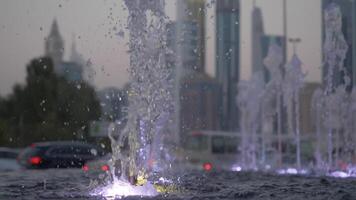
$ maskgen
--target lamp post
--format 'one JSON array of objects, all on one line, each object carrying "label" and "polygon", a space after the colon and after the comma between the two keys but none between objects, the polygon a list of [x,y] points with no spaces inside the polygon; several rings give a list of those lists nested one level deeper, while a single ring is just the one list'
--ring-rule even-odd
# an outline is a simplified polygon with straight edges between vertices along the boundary
[{"label": "lamp post", "polygon": [[283,48],[284,54],[283,63],[286,63],[287,61],[287,0],[283,0],[283,27],[284,41]]},{"label": "lamp post", "polygon": [[293,44],[293,54],[296,54],[297,46],[297,44],[301,42],[301,39],[299,38],[289,38],[289,40],[288,41]]}]

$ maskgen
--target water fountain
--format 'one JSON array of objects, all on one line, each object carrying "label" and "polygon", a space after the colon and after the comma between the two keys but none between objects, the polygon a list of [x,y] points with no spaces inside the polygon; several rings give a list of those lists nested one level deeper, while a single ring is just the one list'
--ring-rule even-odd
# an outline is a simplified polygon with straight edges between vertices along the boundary
[{"label": "water fountain", "polygon": [[[325,97],[325,103],[328,109],[324,115],[325,125],[327,129],[328,133],[328,163],[329,167],[334,166],[333,155],[334,144],[333,133],[333,129],[340,129],[340,119],[336,118],[341,116],[337,115],[334,111],[340,110],[336,107],[341,103],[338,94],[342,95],[342,85],[338,87],[335,83],[335,78],[339,73],[339,72],[344,70],[344,62],[346,54],[348,48],[343,35],[342,30],[342,14],[339,7],[333,3],[326,8],[325,13],[325,39],[324,48],[325,60],[328,71],[327,72],[327,77],[326,79],[327,83],[326,87],[324,91]],[[345,81],[347,75],[345,72]],[[335,90],[339,91],[336,94]]]},{"label": "water fountain", "polygon": [[[276,116],[277,120],[277,139],[278,150],[276,158],[277,163],[272,163],[275,168],[280,168],[282,165],[282,145],[286,140],[286,134],[282,134],[283,106],[287,107],[288,131],[290,136],[295,137],[296,151],[296,169],[291,168],[283,171],[287,173],[297,173],[302,172],[301,155],[300,116],[300,101],[299,97],[300,91],[303,86],[305,74],[302,72],[300,59],[295,53],[290,62],[285,67],[284,74],[281,67],[283,57],[282,48],[273,42],[269,48],[268,56],[265,58],[264,63],[271,75],[271,79],[266,86],[263,80],[262,74],[258,75],[259,73],[254,74],[250,81],[241,81],[239,89],[238,101],[241,112],[242,144],[242,158],[246,157],[245,152],[246,146],[254,149],[259,145],[258,151],[252,151],[254,155],[260,155],[261,159],[259,166],[270,165],[271,163],[265,163],[266,148],[267,144],[266,140],[269,136],[273,143],[275,137],[273,133],[267,137],[263,129],[264,123],[268,121],[269,116]],[[244,159],[243,164],[251,163],[251,161],[245,162],[249,159]],[[256,166],[253,157],[252,155],[252,166]],[[245,139],[249,137],[255,138],[251,140]],[[269,120],[269,123],[273,123],[273,119]],[[261,132],[260,134],[255,133],[257,130]],[[260,139],[255,139],[256,134]],[[251,128],[245,125],[250,124]]]},{"label": "water fountain", "polygon": [[[127,27],[130,34],[129,44],[130,58],[130,77],[129,102],[127,124],[125,128],[118,139],[109,134],[112,144],[113,155],[110,164],[112,170],[113,178],[112,182],[107,186],[98,189],[93,192],[95,195],[112,196],[125,196],[129,195],[146,196],[158,195],[153,185],[146,180],[153,170],[153,162],[158,162],[162,161],[160,155],[164,150],[162,138],[164,138],[163,131],[167,134],[168,122],[171,118],[172,108],[172,91],[173,81],[171,73],[171,69],[166,66],[165,61],[165,57],[167,49],[166,38],[166,28],[167,18],[164,12],[164,1],[160,0],[126,0],[124,1],[129,13]],[[127,152],[122,151],[126,141],[128,141],[129,151]],[[144,185],[137,187],[133,185],[138,184]]]},{"label": "water fountain", "polygon": [[240,81],[238,88],[240,92],[237,97],[237,101],[241,112],[241,128],[242,136],[241,140],[242,142],[240,147],[242,156],[241,163],[245,169],[250,169],[257,170],[257,158],[259,154],[258,135],[258,131],[261,125],[255,121],[261,121],[261,107],[262,101],[264,94],[264,85],[262,77],[262,73],[255,73],[250,81]]},{"label": "water fountain", "polygon": [[[282,156],[282,145],[288,145],[288,140],[292,139],[295,146],[295,164],[289,164],[287,169],[280,169],[281,174],[296,174],[305,173],[306,164],[302,160],[302,135],[300,131],[301,109],[300,96],[306,74],[302,73],[302,62],[295,52],[290,62],[286,64],[283,71],[282,65],[283,55],[281,47],[273,42],[269,48],[268,54],[264,61],[271,77],[266,86],[258,81],[255,74],[250,81],[241,81],[239,88],[238,102],[241,112],[242,152],[242,165],[251,168],[256,165],[256,155],[265,155],[266,144],[263,127],[266,122],[276,125],[269,131],[273,132],[270,137],[275,146],[277,151],[274,156],[276,160],[274,167],[278,168],[282,167]],[[342,14],[339,6],[335,3],[331,3],[326,7],[324,20],[325,26],[324,55],[325,62],[324,66],[327,71],[324,88],[315,89],[311,102],[311,111],[315,129],[315,136],[313,140],[315,144],[314,151],[315,164],[308,167],[316,170],[319,175],[329,171],[344,170],[334,175],[343,177],[342,173],[345,173],[353,162],[352,158],[354,150],[353,144],[355,139],[353,135],[355,114],[355,88],[352,92],[346,91],[351,85],[351,80],[344,64],[348,48],[342,30]],[[268,120],[268,115],[272,116],[272,120]],[[260,133],[256,133],[257,129]]]},{"label": "water fountain", "polygon": [[[266,93],[274,94],[274,99],[275,103],[274,105],[275,111],[277,118],[277,135],[278,145],[277,160],[279,168],[282,164],[282,96],[283,98],[282,91],[282,87],[283,75],[282,71],[281,66],[283,59],[283,53],[281,47],[274,43],[270,45],[267,57],[264,60],[264,64],[268,70],[271,75],[271,79],[266,86]],[[271,106],[271,103],[266,105]]]},{"label": "water fountain", "polygon": [[[351,156],[354,149],[351,147],[354,140],[352,132],[354,129],[351,121],[355,119],[353,115],[353,109],[354,102],[352,98],[353,92],[349,93],[347,90],[351,83],[351,79],[347,73],[344,63],[348,49],[342,30],[342,14],[339,6],[331,2],[325,10],[325,35],[324,50],[325,66],[327,70],[327,75],[325,81],[326,85],[323,91],[319,89],[314,92],[313,101],[313,108],[317,134],[315,155],[316,159],[316,169],[323,171],[331,171],[330,175],[337,177],[349,177],[352,173],[346,171],[350,171],[352,160]],[[326,138],[327,144],[323,145],[322,142]],[[322,151],[322,145],[326,147],[326,151]]]},{"label": "water fountain", "polygon": [[318,88],[314,91],[313,95],[311,105],[312,103],[312,117],[314,121],[316,134],[316,146],[314,156],[316,161],[316,165],[315,167],[318,171],[323,169],[325,165],[325,163],[323,162],[321,150],[322,146],[322,124],[321,120],[322,106],[323,106],[321,101],[323,94],[322,88]]},{"label": "water fountain", "polygon": [[301,64],[302,64],[300,60],[296,54],[294,54],[290,62],[286,66],[284,81],[283,88],[284,97],[286,106],[288,110],[288,125],[290,133],[295,136],[296,150],[296,166],[299,171],[301,168],[301,153],[300,119],[300,99],[299,97],[300,91],[303,86],[305,74],[302,71]]},{"label": "water fountain", "polygon": [[[130,82],[128,116],[128,121],[127,125],[118,139],[109,134],[112,143],[113,155],[110,164],[113,176],[110,184],[95,191],[96,195],[112,196],[141,195],[157,195],[157,191],[151,183],[144,181],[141,187],[132,186],[137,182],[136,177],[146,180],[153,170],[152,161],[161,162],[160,154],[164,151],[163,130],[168,130],[168,123],[172,118],[173,109],[172,100],[174,80],[172,78],[172,70],[165,65],[165,56],[167,52],[166,31],[167,18],[164,13],[164,0],[124,0],[129,13],[128,22],[128,29],[130,33]],[[265,86],[261,73],[254,73],[250,81],[241,81],[238,86],[240,91],[237,100],[241,113],[241,157],[240,162],[244,169],[253,170],[261,169],[260,166],[270,166],[266,161],[267,146],[271,146],[274,141],[278,145],[273,167],[278,168],[282,167],[282,146],[286,136],[283,129],[283,121],[287,121],[289,136],[293,136],[295,143],[295,168],[290,167],[281,171],[285,174],[300,174],[305,173],[301,157],[300,110],[300,91],[303,86],[305,74],[302,72],[300,59],[295,53],[290,62],[283,67],[283,55],[281,47],[276,44],[271,44],[264,63],[271,75],[270,80]],[[326,63],[328,67],[327,85],[324,91],[320,89],[315,92],[312,101],[316,127],[316,148],[315,153],[317,169],[334,167],[337,163],[333,159],[338,160],[346,156],[337,151],[334,156],[333,150],[341,146],[342,139],[340,135],[350,138],[353,124],[351,121],[356,109],[347,110],[351,104],[355,107],[351,100],[356,97],[348,95],[345,89],[350,83],[348,76],[344,70],[343,63],[347,49],[341,30],[340,10],[335,4],[331,4],[325,11],[326,37],[324,46]],[[321,142],[325,136],[325,130],[327,130],[328,146],[327,156],[329,162],[325,165]],[[346,75],[343,77],[344,85],[337,87],[333,84],[333,74],[340,71]],[[265,120],[272,123],[276,121],[276,134],[267,135],[264,131]],[[127,139],[130,148],[128,152],[123,151],[124,144]],[[352,150],[352,142],[348,142],[346,146]],[[286,106],[286,116],[287,120],[283,120],[285,110]],[[267,142],[269,136],[271,141]]]}]

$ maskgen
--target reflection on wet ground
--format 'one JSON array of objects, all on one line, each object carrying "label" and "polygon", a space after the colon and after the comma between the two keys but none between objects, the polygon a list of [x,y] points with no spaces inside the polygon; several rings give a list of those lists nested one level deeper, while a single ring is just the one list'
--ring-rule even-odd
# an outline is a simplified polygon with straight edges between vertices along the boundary
[{"label": "reflection on wet ground", "polygon": [[[233,199],[266,200],[323,200],[327,199],[338,200],[356,200],[356,179],[346,179],[324,178],[309,177],[287,176],[280,176],[256,173],[215,172],[206,174],[204,173],[194,172],[181,176],[179,186],[183,189],[181,194],[173,194],[146,199],[190,199],[194,200],[203,199]],[[15,199],[23,200],[44,199],[65,199],[76,200],[87,199],[100,200],[105,198],[99,197],[90,197],[89,190],[90,178],[79,169],[73,170],[63,170],[23,171],[0,173],[0,200]],[[129,197],[125,199],[142,199],[139,197]]]}]

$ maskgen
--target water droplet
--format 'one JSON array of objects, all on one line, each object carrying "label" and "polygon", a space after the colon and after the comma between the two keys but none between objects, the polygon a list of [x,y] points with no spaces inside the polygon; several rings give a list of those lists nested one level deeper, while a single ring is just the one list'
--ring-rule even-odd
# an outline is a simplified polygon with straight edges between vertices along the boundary
[{"label": "water droplet", "polygon": [[91,149],[90,151],[92,155],[96,156],[98,153],[96,149]]},{"label": "water droplet", "polygon": [[120,30],[117,34],[116,32],[116,35],[122,38],[124,38],[125,34],[124,31]]}]

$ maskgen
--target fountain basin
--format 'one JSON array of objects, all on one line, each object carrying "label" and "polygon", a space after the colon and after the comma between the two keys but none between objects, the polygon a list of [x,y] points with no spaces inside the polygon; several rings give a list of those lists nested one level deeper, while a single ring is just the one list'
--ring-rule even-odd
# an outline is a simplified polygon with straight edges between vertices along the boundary
[{"label": "fountain basin", "polygon": [[[173,194],[158,194],[145,192],[142,196],[136,195],[128,197],[120,197],[123,199],[190,199],[248,199],[259,200],[302,199],[306,200],[325,199],[341,200],[342,199],[356,199],[356,179],[351,177],[343,179],[339,178],[286,175],[281,176],[273,174],[254,172],[212,172],[208,173],[195,171],[187,171],[180,176],[179,181],[174,181],[177,186],[182,189],[182,192]],[[85,175],[81,170],[60,170],[53,169],[49,170],[26,170],[19,172],[9,172],[0,174],[0,199],[46,199],[69,200],[81,200],[85,199],[94,200],[105,200],[110,199],[98,194],[93,196],[92,189],[88,188],[90,182],[93,178]],[[128,188],[127,192],[133,192]],[[152,194],[151,196],[145,194]]]}]

